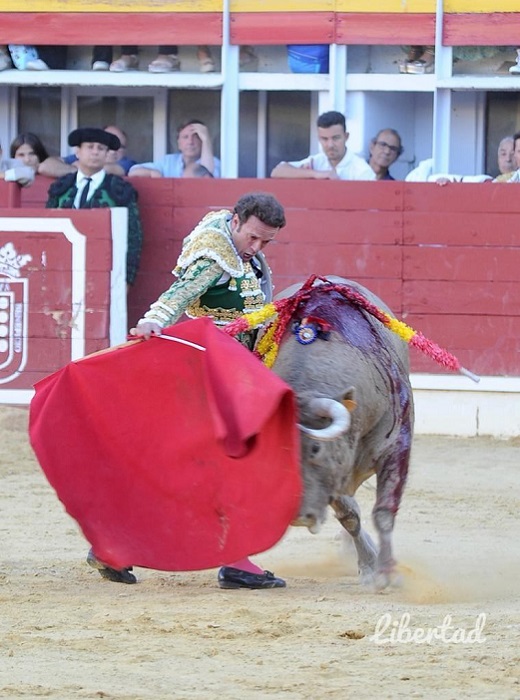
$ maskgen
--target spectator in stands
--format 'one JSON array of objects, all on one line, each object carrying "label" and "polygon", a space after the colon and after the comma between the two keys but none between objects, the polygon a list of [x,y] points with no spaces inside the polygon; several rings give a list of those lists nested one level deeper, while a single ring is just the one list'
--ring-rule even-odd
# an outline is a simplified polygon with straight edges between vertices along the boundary
[{"label": "spectator in stands", "polygon": [[31,185],[35,177],[35,172],[34,168],[23,163],[23,161],[11,158],[12,159],[2,159],[3,151],[0,145],[0,178],[6,181],[15,182],[24,187]]},{"label": "spectator in stands", "polygon": [[492,180],[491,176],[485,174],[473,175],[465,175],[453,174],[434,172],[433,167],[433,159],[429,158],[419,162],[418,166],[408,173],[404,180],[408,182],[426,182],[435,183],[441,186],[447,185],[451,182],[480,183]]},{"label": "spectator in stands", "polygon": [[48,70],[49,66],[39,57],[37,47],[25,45],[4,45],[0,47],[0,71],[14,67],[20,70],[34,70],[32,71]]},{"label": "spectator in stands", "polygon": [[371,141],[369,149],[370,155],[368,162],[370,166],[376,175],[376,180],[395,180],[389,172],[389,168],[403,152],[403,150],[401,138],[397,131],[391,128],[386,128],[379,131]]},{"label": "spectator in stands", "polygon": [[[131,70],[137,70],[139,65],[138,52],[138,46],[121,46],[121,56],[113,62],[113,50],[111,46],[94,46],[92,58],[92,70],[99,71],[125,72]],[[181,66],[178,56],[178,46],[158,46],[158,56],[148,65],[148,71],[154,73],[166,73],[179,71]],[[197,52],[200,71],[204,73],[215,71],[215,65],[209,47],[205,46],[199,46]]]},{"label": "spectator in stands", "polygon": [[187,165],[184,169],[182,177],[187,178],[213,178],[213,175],[201,164],[196,162],[192,162]]},{"label": "spectator in stands", "polygon": [[516,53],[514,65],[509,68],[509,72],[513,74],[520,74],[520,48],[515,48]]},{"label": "spectator in stands", "polygon": [[319,116],[317,123],[318,138],[323,151],[299,161],[281,162],[271,171],[271,178],[287,178],[359,180],[375,180],[376,176],[369,164],[362,158],[348,151],[346,144],[350,135],[346,130],[346,123],[344,115],[336,111],[329,111]]},{"label": "spectator in stands", "polygon": [[40,59],[47,65],[48,69],[55,70],[65,70],[67,67],[67,61],[68,47],[65,45],[47,45],[41,46],[42,45],[36,47]]},{"label": "spectator in stands", "polygon": [[411,46],[403,46],[402,48],[407,54],[406,58],[398,63],[399,71],[403,73],[418,74],[433,73],[435,65],[435,46],[413,45]]},{"label": "spectator in stands", "polygon": [[120,147],[119,138],[113,134],[98,128],[80,128],[70,133],[68,140],[69,146],[74,147],[78,159],[75,171],[58,179],[49,187],[47,208],[86,208],[127,207],[128,214],[127,284],[131,285],[135,280],[140,258],[142,243],[142,228],[137,203],[137,192],[129,182],[118,176],[107,173],[104,167],[109,151],[117,151]]},{"label": "spectator in stands", "polygon": [[181,125],[177,131],[177,139],[178,153],[168,154],[158,161],[139,164],[132,167],[129,172],[129,177],[183,177],[186,168],[195,163],[199,164],[205,167],[213,177],[220,177],[220,160],[213,155],[213,149],[208,127],[201,120],[194,119]]},{"label": "spectator in stands", "polygon": [[[121,129],[114,125],[106,125],[103,130],[118,137],[120,143],[120,147],[117,151],[109,150],[104,168],[109,172],[120,175],[127,175],[131,167],[136,164],[136,161],[127,157],[126,153],[127,145],[127,134]],[[63,161],[68,164],[72,164],[77,161],[77,157],[74,153],[63,158]],[[119,166],[120,171],[114,166]]]},{"label": "spectator in stands", "polygon": [[[127,175],[129,170],[137,162],[126,156],[127,140],[127,135],[123,130],[114,125],[107,125],[103,130],[114,135],[118,138],[121,147],[116,151],[109,150],[104,167],[106,172],[114,175],[123,176]],[[39,165],[38,170],[39,174],[50,177],[61,177],[70,173],[75,173],[78,167],[78,159],[75,153],[62,157],[50,156]]]},{"label": "spectator in stands", "polygon": [[[422,74],[427,73],[433,73],[435,69],[435,46],[403,46],[402,48],[407,54],[406,59],[398,62],[399,70],[402,73]],[[487,45],[460,45],[452,47],[452,56],[453,64],[460,61],[467,62],[479,62],[488,59],[493,59],[510,50],[510,47],[497,45],[491,46]],[[520,64],[517,63],[508,70],[512,73],[520,73]],[[517,49],[518,54],[520,49]]]},{"label": "spectator in stands", "polygon": [[520,132],[516,132],[513,136],[514,150],[514,163],[516,168],[509,178],[501,180],[497,179],[496,181],[500,181],[510,183],[520,183]]},{"label": "spectator in stands", "polygon": [[12,67],[12,64],[8,49],[6,45],[0,45],[0,71],[8,69]]},{"label": "spectator in stands", "polygon": [[515,159],[514,136],[505,136],[498,145],[497,159],[498,167],[500,173],[494,181],[497,182],[505,182],[509,180],[516,168]]},{"label": "spectator in stands", "polygon": [[[481,182],[493,180],[491,176],[485,174],[469,176],[437,173],[433,173],[433,159],[429,158],[420,162],[417,167],[408,173],[405,180],[411,182],[434,182],[440,185],[444,185],[450,182]],[[497,161],[500,174],[493,182],[507,182],[512,179],[515,172],[515,167],[520,167],[520,132],[518,136],[518,152],[515,156],[515,138],[517,135],[504,137],[499,144],[497,154]]]},{"label": "spectator in stands", "polygon": [[305,73],[320,74],[329,73],[329,56],[330,48],[328,44],[287,44],[288,66],[292,73]]},{"label": "spectator in stands", "polygon": [[249,45],[240,46],[239,53],[239,64],[240,68],[249,71],[256,71],[258,68],[259,59],[253,47]]},{"label": "spectator in stands", "polygon": [[31,167],[36,173],[40,164],[49,157],[48,153],[42,142],[37,135],[30,132],[26,132],[18,135],[12,142],[10,146],[10,157],[20,161],[25,165]]},{"label": "spectator in stands", "polygon": [[104,131],[111,133],[118,137],[120,141],[120,148],[116,151],[109,150],[105,167],[118,164],[123,170],[125,175],[127,175],[131,167],[136,164],[135,160],[128,157],[127,152],[127,148],[128,138],[126,133],[115,125],[108,125],[103,127]]}]

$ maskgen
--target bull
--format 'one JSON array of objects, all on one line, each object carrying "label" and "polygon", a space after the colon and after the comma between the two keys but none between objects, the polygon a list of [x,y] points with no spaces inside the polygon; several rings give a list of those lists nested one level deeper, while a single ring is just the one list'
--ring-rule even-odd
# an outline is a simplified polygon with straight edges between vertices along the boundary
[{"label": "bull", "polygon": [[[299,303],[283,336],[273,370],[293,388],[297,399],[301,434],[301,463],[304,491],[299,516],[293,524],[308,527],[311,532],[316,533],[326,518],[327,506],[331,506],[337,519],[352,538],[356,548],[360,578],[365,583],[372,583],[379,589],[386,587],[395,578],[395,563],[392,550],[392,531],[407,477],[413,432],[414,407],[410,381],[407,343],[364,309],[350,301],[336,289],[344,286],[359,293],[370,302],[391,315],[390,311],[380,299],[359,284],[337,277],[318,279]],[[360,510],[355,498],[356,490],[375,473],[377,479],[375,504],[371,515],[379,540],[378,548],[361,525]],[[294,285],[280,293],[277,298],[292,297],[302,285]]]}]

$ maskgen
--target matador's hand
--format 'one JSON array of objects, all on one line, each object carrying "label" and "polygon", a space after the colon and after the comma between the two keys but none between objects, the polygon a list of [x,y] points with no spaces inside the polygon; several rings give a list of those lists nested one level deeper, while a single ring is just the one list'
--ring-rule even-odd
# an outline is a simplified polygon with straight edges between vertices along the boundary
[{"label": "matador's hand", "polygon": [[148,321],[140,321],[135,328],[130,329],[130,335],[140,337],[142,337],[147,340],[152,336],[160,336],[162,332],[162,327],[158,324],[154,322]]}]

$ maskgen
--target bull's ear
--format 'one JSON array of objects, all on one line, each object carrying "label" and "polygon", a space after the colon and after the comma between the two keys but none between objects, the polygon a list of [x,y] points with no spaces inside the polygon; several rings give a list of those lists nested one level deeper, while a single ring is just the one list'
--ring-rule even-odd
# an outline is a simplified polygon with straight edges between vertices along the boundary
[{"label": "bull's ear", "polygon": [[356,391],[354,387],[349,387],[337,400],[341,402],[347,409],[351,413],[356,409],[357,403],[355,399]]}]

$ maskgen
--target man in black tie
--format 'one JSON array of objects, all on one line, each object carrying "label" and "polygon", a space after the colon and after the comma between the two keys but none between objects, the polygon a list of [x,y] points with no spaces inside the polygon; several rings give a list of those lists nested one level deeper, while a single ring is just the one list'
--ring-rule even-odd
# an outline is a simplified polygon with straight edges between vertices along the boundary
[{"label": "man in black tie", "polygon": [[80,208],[127,207],[128,213],[127,284],[133,284],[138,269],[143,237],[140,217],[137,204],[137,193],[134,187],[126,180],[118,176],[106,172],[104,167],[109,151],[119,150],[120,142],[116,135],[98,128],[79,128],[69,134],[68,143],[74,148],[77,159],[77,172],[68,174],[59,178],[50,186],[46,208]]},{"label": "man in black tie", "polygon": [[90,185],[92,178],[87,176],[83,181],[83,185],[80,196],[78,208],[87,208],[88,197],[89,193]]}]

